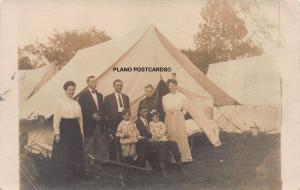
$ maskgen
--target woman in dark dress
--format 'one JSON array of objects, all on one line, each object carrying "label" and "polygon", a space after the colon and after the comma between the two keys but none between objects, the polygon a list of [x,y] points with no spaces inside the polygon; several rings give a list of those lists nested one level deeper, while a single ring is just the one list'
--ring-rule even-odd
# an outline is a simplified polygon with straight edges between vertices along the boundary
[{"label": "woman in dark dress", "polygon": [[54,137],[52,157],[54,179],[55,183],[70,183],[74,182],[79,179],[83,176],[84,166],[83,139],[83,125],[81,109],[79,104],[73,98],[75,91],[76,85],[73,81],[69,81],[64,84],[63,88],[65,91],[65,96],[58,100],[57,103],[53,119]]}]

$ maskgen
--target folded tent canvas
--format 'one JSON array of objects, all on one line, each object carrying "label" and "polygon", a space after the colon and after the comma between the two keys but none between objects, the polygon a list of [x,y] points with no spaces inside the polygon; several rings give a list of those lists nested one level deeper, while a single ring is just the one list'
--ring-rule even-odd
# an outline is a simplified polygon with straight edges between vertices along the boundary
[{"label": "folded tent canvas", "polygon": [[[142,98],[144,94],[144,86],[147,84],[157,85],[160,79],[166,80],[173,77],[175,72],[180,92],[187,96],[188,110],[193,117],[198,126],[204,131],[212,144],[215,145],[219,142],[219,133],[218,128],[211,117],[213,106],[217,105],[221,106],[226,105],[239,104],[211,81],[186,57],[159,32],[156,27],[152,26],[151,27],[137,30],[129,34],[85,49],[79,50],[66,66],[61,69],[58,73],[37,92],[20,106],[20,118],[27,118],[37,114],[49,117],[54,113],[54,105],[58,98],[64,96],[64,92],[62,88],[63,83],[69,80],[73,80],[76,84],[76,95],[86,88],[86,78],[90,75],[96,75],[98,83],[97,89],[105,96],[113,92],[113,80],[120,78],[124,83],[123,92],[130,97],[132,113],[136,113],[138,100]],[[173,72],[114,72],[112,67],[171,67]]]}]

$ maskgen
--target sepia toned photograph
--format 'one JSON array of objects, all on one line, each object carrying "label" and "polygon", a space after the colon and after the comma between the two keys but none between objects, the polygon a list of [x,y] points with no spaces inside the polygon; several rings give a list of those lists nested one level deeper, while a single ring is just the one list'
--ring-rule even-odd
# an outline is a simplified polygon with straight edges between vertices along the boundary
[{"label": "sepia toned photograph", "polygon": [[[155,0],[147,1],[129,0],[49,1],[28,0],[24,1],[14,1],[9,5],[16,9],[17,45],[17,70],[11,80],[17,81],[18,133],[18,180],[20,190],[91,190],[98,189],[175,190],[282,190],[282,96],[283,92],[281,48],[282,42],[281,18],[291,15],[288,20],[299,23],[300,1],[260,0]],[[5,101],[10,91],[1,87],[1,102]]]}]

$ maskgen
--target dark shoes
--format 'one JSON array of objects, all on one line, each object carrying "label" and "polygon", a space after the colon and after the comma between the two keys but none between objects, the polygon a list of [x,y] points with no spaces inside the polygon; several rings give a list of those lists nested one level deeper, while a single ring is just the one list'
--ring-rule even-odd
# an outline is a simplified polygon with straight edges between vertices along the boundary
[{"label": "dark shoes", "polygon": [[185,171],[183,167],[181,162],[177,162],[176,165],[178,169],[178,171],[184,175],[187,175],[189,173]]},{"label": "dark shoes", "polygon": [[160,163],[160,168],[163,176],[167,178],[169,178],[171,177],[167,174],[166,169],[166,164],[164,163]]},{"label": "dark shoes", "polygon": [[179,172],[183,174],[183,175],[187,175],[189,173],[181,166],[178,167]]}]

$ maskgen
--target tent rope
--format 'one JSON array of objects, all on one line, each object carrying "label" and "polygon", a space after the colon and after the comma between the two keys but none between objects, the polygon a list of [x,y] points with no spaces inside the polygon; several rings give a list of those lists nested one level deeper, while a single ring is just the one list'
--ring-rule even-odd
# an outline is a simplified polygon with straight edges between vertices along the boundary
[{"label": "tent rope", "polygon": [[22,167],[21,165],[20,170],[21,173],[32,186],[35,190],[41,190],[42,188],[40,186],[34,179],[30,173],[30,172],[27,171],[23,165]]},{"label": "tent rope", "polygon": [[[126,167],[140,170],[146,171],[150,171],[153,169],[148,167],[146,168],[140,167],[128,164],[121,162],[111,160],[108,162],[116,165],[117,165]],[[102,159],[104,158],[97,156],[99,155],[94,155],[88,154],[89,157],[95,160],[100,161],[105,161],[105,159]]]}]

